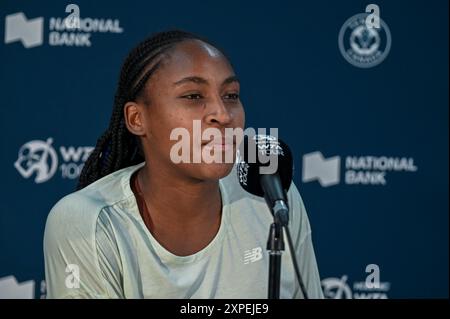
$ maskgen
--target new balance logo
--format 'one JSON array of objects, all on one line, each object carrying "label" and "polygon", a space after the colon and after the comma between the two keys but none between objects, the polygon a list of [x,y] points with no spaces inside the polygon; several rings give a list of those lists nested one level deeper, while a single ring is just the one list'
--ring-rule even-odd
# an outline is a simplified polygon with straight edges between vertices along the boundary
[{"label": "new balance logo", "polygon": [[44,44],[43,43],[43,29],[44,19],[43,17],[27,20],[26,16],[21,12],[17,13],[6,16],[5,23],[5,42],[6,44],[18,41],[21,41],[25,48],[30,48]]},{"label": "new balance logo", "polygon": [[312,152],[314,153],[305,154],[303,157],[303,163],[302,182],[308,182],[318,180],[321,186],[326,187],[334,185],[339,183],[340,179],[340,156],[335,156],[328,159],[324,158],[321,152]]},{"label": "new balance logo", "polygon": [[262,259],[262,249],[261,247],[257,247],[252,249],[244,251],[244,264],[246,264],[253,263]]}]

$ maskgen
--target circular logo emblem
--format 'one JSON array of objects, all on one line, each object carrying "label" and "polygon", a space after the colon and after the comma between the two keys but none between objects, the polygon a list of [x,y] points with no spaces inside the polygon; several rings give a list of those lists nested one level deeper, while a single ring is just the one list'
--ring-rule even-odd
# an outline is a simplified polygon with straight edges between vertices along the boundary
[{"label": "circular logo emblem", "polygon": [[369,14],[367,13],[362,13],[353,16],[346,21],[341,28],[338,39],[339,47],[341,53],[348,62],[357,67],[364,68],[368,68],[373,67],[381,63],[387,56],[391,47],[391,33],[386,23],[380,18],[379,28],[373,27],[374,26],[369,27],[365,20]]}]

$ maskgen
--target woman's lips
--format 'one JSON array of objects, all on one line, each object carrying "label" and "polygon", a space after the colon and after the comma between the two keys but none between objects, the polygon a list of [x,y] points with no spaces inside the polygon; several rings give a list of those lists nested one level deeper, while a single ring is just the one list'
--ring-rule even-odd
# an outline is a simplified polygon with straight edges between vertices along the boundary
[{"label": "woman's lips", "polygon": [[226,140],[218,141],[212,140],[214,141],[207,142],[203,147],[203,148],[208,150],[223,151],[228,151],[233,150],[234,142],[231,140]]}]

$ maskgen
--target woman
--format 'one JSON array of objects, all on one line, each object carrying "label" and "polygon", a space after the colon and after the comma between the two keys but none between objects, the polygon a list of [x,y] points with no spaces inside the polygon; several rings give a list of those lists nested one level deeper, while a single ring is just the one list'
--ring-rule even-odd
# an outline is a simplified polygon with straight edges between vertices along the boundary
[{"label": "woman", "polygon": [[[264,200],[250,195],[240,188],[232,163],[173,163],[171,151],[176,141],[169,138],[173,129],[182,128],[193,134],[193,120],[200,121],[202,129],[215,128],[222,132],[227,128],[244,128],[244,111],[239,98],[239,82],[227,58],[209,42],[192,34],[180,31],[170,31],[156,34],[139,44],[128,56],[122,68],[109,128],[99,139],[80,176],[78,191],[65,197],[55,205],[49,215],[46,226],[44,244],[48,298],[267,298],[268,257],[265,248],[269,228],[272,218]],[[310,298],[322,298],[319,276],[311,240],[311,232],[305,209],[297,189],[292,185],[288,194],[291,211],[291,230],[302,275]],[[290,258],[290,251],[283,253],[281,292],[281,298],[302,298]],[[208,147],[215,152],[223,152],[231,146],[235,149],[235,141],[226,140],[202,141],[201,149]]]}]

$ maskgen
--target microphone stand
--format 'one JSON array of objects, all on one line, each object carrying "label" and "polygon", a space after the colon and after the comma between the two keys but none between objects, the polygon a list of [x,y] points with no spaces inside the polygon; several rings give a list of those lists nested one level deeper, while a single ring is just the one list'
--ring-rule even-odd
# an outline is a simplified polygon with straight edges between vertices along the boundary
[{"label": "microphone stand", "polygon": [[281,265],[281,261],[282,253],[284,250],[283,229],[281,223],[275,217],[275,220],[270,226],[269,236],[267,244],[267,249],[269,253],[269,280],[268,299],[280,299],[280,285]]},{"label": "microphone stand", "polygon": [[[274,136],[264,139],[259,135],[252,138],[244,136],[243,150],[244,158],[238,152],[238,175],[241,186],[248,192],[257,196],[264,197],[269,208],[273,216],[274,220],[270,226],[269,235],[266,248],[269,254],[268,299],[280,299],[280,294],[281,268],[282,254],[285,248],[283,234],[285,230],[297,281],[305,299],[309,299],[300,274],[295,251],[288,225],[289,223],[289,208],[287,204],[287,191],[292,181],[293,168],[292,155],[287,145],[280,140],[273,142]],[[275,163],[277,167],[276,172],[264,172],[261,170],[268,162],[272,163],[272,157],[275,157]],[[254,162],[255,159],[245,157],[246,152],[249,148],[257,150],[258,154],[258,161]],[[278,159],[280,158],[282,162],[282,168],[278,168]],[[256,163],[256,165],[249,165],[249,158],[251,163]],[[263,155],[264,161],[259,156]]]}]

